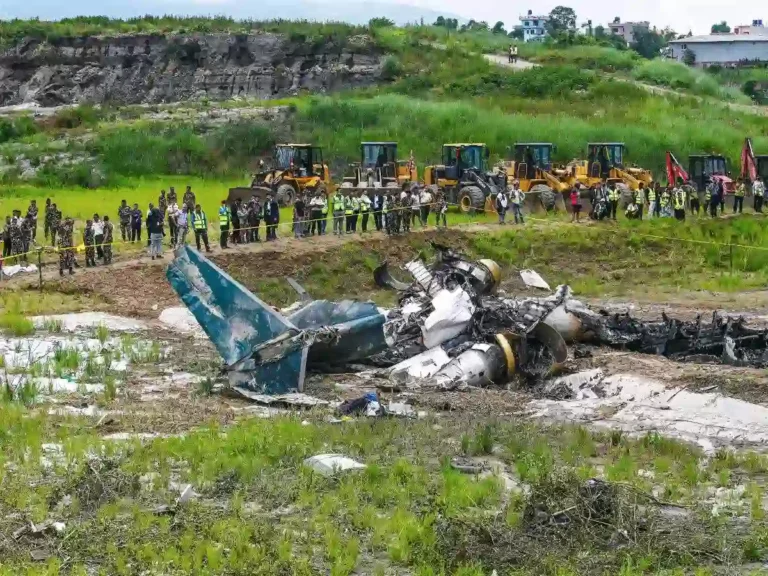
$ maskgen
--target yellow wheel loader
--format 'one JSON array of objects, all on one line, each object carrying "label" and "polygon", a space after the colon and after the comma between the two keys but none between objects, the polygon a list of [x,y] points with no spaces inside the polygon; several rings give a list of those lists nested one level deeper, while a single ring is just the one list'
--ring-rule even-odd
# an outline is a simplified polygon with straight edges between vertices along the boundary
[{"label": "yellow wheel loader", "polygon": [[412,157],[407,161],[398,161],[397,156],[397,142],[361,142],[361,159],[359,163],[350,164],[348,175],[344,177],[341,187],[372,191],[381,188],[401,188],[404,183],[418,182],[418,177],[415,162]]},{"label": "yellow wheel loader", "polygon": [[442,145],[442,164],[424,167],[424,183],[429,186],[436,185],[445,195],[446,201],[450,204],[457,204],[463,213],[473,213],[489,209],[498,191],[507,185],[505,174],[488,170],[489,149],[482,143],[455,143]]},{"label": "yellow wheel loader", "polygon": [[241,187],[229,189],[229,203],[238,198],[244,201],[255,195],[262,199],[270,192],[282,206],[291,206],[298,195],[309,189],[310,193],[316,190],[324,190],[330,195],[333,189],[328,167],[323,160],[322,148],[311,144],[278,144],[275,148],[271,168],[261,171],[254,176],[250,187]]},{"label": "yellow wheel loader", "polygon": [[508,159],[503,163],[507,174],[507,184],[511,186],[514,181],[518,181],[520,188],[526,195],[526,207],[530,211],[565,209],[564,195],[569,189],[568,184],[560,179],[566,174],[564,169],[554,167],[552,161],[553,154],[556,149],[552,143],[517,143],[509,150]]}]

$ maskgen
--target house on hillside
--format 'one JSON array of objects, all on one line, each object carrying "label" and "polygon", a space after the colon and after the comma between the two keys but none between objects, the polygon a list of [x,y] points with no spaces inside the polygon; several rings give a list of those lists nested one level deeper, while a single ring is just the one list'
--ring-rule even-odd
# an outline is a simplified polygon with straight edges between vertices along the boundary
[{"label": "house on hillside", "polygon": [[549,15],[534,15],[532,10],[528,10],[527,15],[519,17],[522,24],[524,42],[542,42],[547,38],[548,34],[546,24],[549,18]]},{"label": "house on hillside", "polygon": [[732,66],[757,62],[768,62],[768,35],[734,34],[713,34],[709,35],[684,37],[669,42],[673,58],[682,62],[687,49],[694,53],[696,65],[705,67],[713,65]]},{"label": "house on hillside", "polygon": [[634,43],[635,39],[635,31],[641,29],[648,30],[649,26],[649,22],[645,21],[637,22],[621,22],[618,17],[608,26],[613,34],[622,37],[628,45]]},{"label": "house on hillside", "polygon": [[746,25],[736,26],[734,29],[734,33],[740,35],[768,35],[768,28],[765,28],[761,19],[757,20],[753,20],[751,25]]}]

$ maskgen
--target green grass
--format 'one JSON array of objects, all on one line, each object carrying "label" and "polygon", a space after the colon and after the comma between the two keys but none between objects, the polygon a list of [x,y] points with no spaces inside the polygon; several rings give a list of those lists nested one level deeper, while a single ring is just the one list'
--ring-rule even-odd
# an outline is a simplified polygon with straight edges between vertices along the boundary
[{"label": "green grass", "polygon": [[638,54],[632,51],[622,51],[612,48],[597,46],[574,46],[569,48],[551,49],[541,49],[531,54],[531,59],[542,64],[550,64],[567,65],[585,69],[601,70],[605,72],[628,71],[636,67],[642,59]]},{"label": "green grass", "polygon": [[676,90],[683,90],[697,95],[714,97],[723,100],[746,104],[752,103],[750,99],[738,90],[723,86],[710,74],[675,61],[656,59],[658,60],[645,61],[634,69],[633,75],[636,79]]}]

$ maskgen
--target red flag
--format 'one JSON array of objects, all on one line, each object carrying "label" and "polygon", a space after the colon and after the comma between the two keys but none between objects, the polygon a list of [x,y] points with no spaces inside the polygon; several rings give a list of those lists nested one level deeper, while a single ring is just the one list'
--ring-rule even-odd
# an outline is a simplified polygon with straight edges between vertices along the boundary
[{"label": "red flag", "polygon": [[752,146],[751,138],[746,138],[741,157],[741,178],[747,178],[747,176],[752,183],[757,179],[757,171],[754,153]]},{"label": "red flag", "polygon": [[685,182],[689,181],[689,176],[671,152],[667,151],[666,156],[666,166],[668,185],[674,185],[677,183],[677,179],[680,178]]}]

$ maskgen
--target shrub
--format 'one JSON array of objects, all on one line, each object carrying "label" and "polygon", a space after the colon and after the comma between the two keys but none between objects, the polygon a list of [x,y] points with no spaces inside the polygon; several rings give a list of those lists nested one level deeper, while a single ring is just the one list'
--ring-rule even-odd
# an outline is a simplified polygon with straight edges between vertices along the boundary
[{"label": "shrub", "polygon": [[394,56],[388,56],[383,63],[380,76],[383,81],[392,81],[402,74],[402,66],[398,58]]}]

